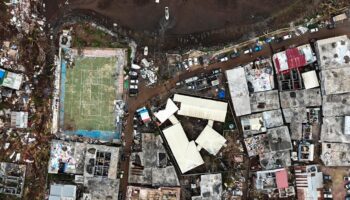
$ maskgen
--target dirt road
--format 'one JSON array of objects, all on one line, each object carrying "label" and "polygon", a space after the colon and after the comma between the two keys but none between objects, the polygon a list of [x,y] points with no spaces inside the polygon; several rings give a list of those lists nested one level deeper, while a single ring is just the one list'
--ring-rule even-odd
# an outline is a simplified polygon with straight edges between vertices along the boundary
[{"label": "dirt road", "polygon": [[[195,75],[201,73],[217,68],[221,68],[222,70],[226,70],[231,69],[239,65],[253,61],[258,57],[263,56],[272,56],[273,53],[268,46],[265,45],[262,51],[256,53],[251,56],[249,55],[243,55],[239,58],[233,59],[223,63],[218,63],[210,65],[206,69],[202,68],[197,68],[188,72],[185,72],[177,75],[166,83],[161,85],[159,85],[154,88],[140,88],[140,94],[135,98],[128,98],[129,107],[129,111],[130,115],[128,117],[125,131],[125,140],[126,144],[124,150],[126,155],[130,155],[133,138],[133,117],[132,113],[134,113],[140,107],[145,105],[148,101],[154,97],[169,93],[170,90],[175,87],[175,83]],[[288,47],[292,45],[301,45],[307,43],[312,39],[322,39],[346,34],[350,36],[350,22],[338,25],[336,29],[329,30],[327,29],[321,29],[319,32],[311,34],[306,34],[300,37],[295,38],[285,41],[281,43],[272,45],[272,50],[275,51],[283,47]],[[121,162],[121,169],[125,171],[124,178],[121,182],[121,187],[120,191],[125,198],[127,183],[129,160],[128,156],[126,160]]]}]

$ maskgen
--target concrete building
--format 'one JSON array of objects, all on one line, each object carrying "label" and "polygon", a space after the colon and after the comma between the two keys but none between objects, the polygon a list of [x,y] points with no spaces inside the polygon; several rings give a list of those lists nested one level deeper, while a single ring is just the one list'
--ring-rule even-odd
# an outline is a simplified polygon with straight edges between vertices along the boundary
[{"label": "concrete building", "polygon": [[316,61],[316,57],[313,52],[311,47],[310,44],[306,44],[295,48],[288,49],[285,51],[279,52],[273,55],[273,60],[274,64],[277,74],[284,73],[292,69],[303,67]]},{"label": "concrete building", "polygon": [[314,89],[290,91],[288,91],[280,92],[281,106],[284,110],[284,108],[305,107],[313,107],[320,106],[322,105],[320,89],[316,88]]},{"label": "concrete building", "polygon": [[267,134],[269,145],[270,150],[273,151],[280,151],[291,150],[292,148],[291,140],[288,128],[287,126],[283,126],[275,128],[269,129],[268,128]]},{"label": "concrete building", "polygon": [[243,116],[241,118],[241,122],[243,130],[244,135],[245,137],[254,135],[255,134],[266,132],[268,128],[278,127],[283,125],[282,111],[279,109],[275,110],[265,111],[264,112]]},{"label": "concrete building", "polygon": [[127,189],[126,200],[150,200],[154,199],[171,200],[180,200],[180,194],[181,189],[176,187],[169,187],[151,188],[132,186],[128,186]]},{"label": "concrete building", "polygon": [[245,69],[242,67],[238,67],[233,69],[225,71],[227,77],[228,85],[230,92],[230,94],[233,105],[236,115],[237,116],[241,116],[249,114],[251,114],[251,109],[249,93],[247,81],[245,74]]},{"label": "concrete building", "polygon": [[77,186],[73,185],[72,185],[53,184],[50,187],[50,191],[49,200],[76,200]]},{"label": "concrete building", "polygon": [[341,68],[349,66],[350,53],[349,48],[350,50],[350,41],[348,37],[349,36],[344,35],[342,36],[334,37],[316,41],[315,45],[315,49],[317,54],[317,60],[321,70],[325,70],[332,69]]},{"label": "concrete building", "polygon": [[27,128],[28,126],[28,112],[11,112],[11,127],[20,129],[23,128]]},{"label": "concrete building", "polygon": [[0,69],[0,85],[6,87],[11,88],[9,89],[19,90],[23,80],[23,76],[20,74],[18,74],[4,70],[5,69]]},{"label": "concrete building", "polygon": [[323,122],[321,130],[321,141],[326,142],[335,142],[346,143],[350,143],[350,135],[348,131],[349,129],[348,127],[350,126],[349,117],[347,116],[345,117],[325,117],[323,118]]},{"label": "concrete building", "polygon": [[119,156],[119,148],[110,146],[68,142],[57,140],[53,140],[51,146],[48,172],[52,174],[59,174],[63,173],[70,174],[74,174],[77,181],[75,182],[84,185],[83,196],[83,200],[104,199],[118,200],[119,188],[119,180],[117,176]]},{"label": "concrete building", "polygon": [[335,167],[340,166],[349,167],[350,165],[350,152],[347,150],[350,148],[350,144],[342,143],[329,143],[323,142],[322,144],[322,148],[321,159],[325,165],[326,166],[333,166]]},{"label": "concrete building", "polygon": [[[256,173],[255,188],[268,194],[270,198],[271,197],[274,198],[279,197],[281,198],[294,196],[295,195],[295,191],[293,187],[294,186],[289,186],[288,177],[288,172],[285,168],[281,168],[279,169],[269,170],[263,171],[259,171]],[[278,193],[278,196],[274,196],[274,194],[277,189]]]},{"label": "concrete building", "polygon": [[343,94],[331,95],[323,96],[322,106],[323,112],[323,116],[327,117],[331,117],[342,116],[350,115],[350,100],[349,102],[350,97],[350,93],[347,93]]},{"label": "concrete building", "polygon": [[275,89],[274,76],[274,72],[271,61],[270,59],[264,59],[262,60],[258,60],[254,62],[252,62],[244,66],[245,74],[248,87],[250,93],[259,92],[261,92]]},{"label": "concrete building", "polygon": [[20,165],[12,163],[0,162],[0,194],[12,195],[18,197],[16,198],[21,198],[23,193],[23,188],[25,184],[26,165]]},{"label": "concrete building", "polygon": [[129,167],[129,172],[128,183],[133,184],[137,184],[146,185],[154,187],[166,187],[179,186],[179,181],[176,172],[175,168],[168,162],[168,158],[167,153],[162,143],[162,139],[159,135],[157,136],[153,133],[142,133],[142,152],[132,152]]},{"label": "concrete building", "polygon": [[205,175],[201,175],[200,185],[201,195],[199,196],[194,196],[193,195],[192,200],[221,200],[222,198],[222,178],[221,174],[209,174]]},{"label": "concrete building", "polygon": [[323,173],[319,171],[318,166],[316,165],[309,165],[305,166],[295,166],[294,169],[295,171],[296,187],[298,199],[305,200],[318,200],[323,197],[321,196],[324,185],[323,184]]},{"label": "concrete building", "polygon": [[275,110],[280,108],[280,102],[278,92],[278,90],[272,90],[270,91],[254,93],[250,95],[250,103],[251,113],[260,112],[271,110]]}]

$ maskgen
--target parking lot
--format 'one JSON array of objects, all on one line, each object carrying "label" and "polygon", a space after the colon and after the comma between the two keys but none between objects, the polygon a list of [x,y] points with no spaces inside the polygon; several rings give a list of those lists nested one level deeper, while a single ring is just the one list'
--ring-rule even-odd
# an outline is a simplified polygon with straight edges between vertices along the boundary
[{"label": "parking lot", "polygon": [[343,180],[344,176],[349,176],[350,172],[350,168],[340,167],[333,168],[329,167],[325,167],[323,166],[322,165],[321,170],[325,175],[330,175],[332,179],[332,181],[325,182],[325,188],[331,188],[333,197],[333,199],[339,200],[344,199],[347,194],[346,190],[344,186],[346,182]]}]

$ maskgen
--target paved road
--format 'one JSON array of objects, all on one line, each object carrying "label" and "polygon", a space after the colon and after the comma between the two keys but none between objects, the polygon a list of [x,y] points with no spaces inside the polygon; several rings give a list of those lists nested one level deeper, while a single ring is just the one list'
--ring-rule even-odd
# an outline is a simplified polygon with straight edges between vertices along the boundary
[{"label": "paved road", "polygon": [[[196,67],[188,71],[178,74],[173,78],[168,81],[164,84],[159,85],[153,88],[140,87],[140,92],[137,97],[128,99],[129,109],[130,114],[127,119],[126,126],[124,131],[125,135],[124,139],[126,144],[124,149],[125,155],[130,155],[133,138],[133,114],[136,110],[147,103],[151,99],[162,94],[167,94],[171,89],[175,87],[176,82],[184,80],[190,77],[204,72],[208,72],[213,69],[220,68],[224,71],[225,70],[231,69],[239,65],[254,61],[256,58],[261,56],[268,57],[272,56],[273,52],[277,52],[280,48],[287,48],[293,45],[297,45],[297,46],[308,43],[312,39],[322,39],[346,34],[350,36],[350,22],[345,22],[345,23],[337,25],[337,28],[330,30],[326,29],[322,29],[318,32],[312,34],[308,33],[303,35],[277,44],[272,44],[270,48],[269,45],[265,45],[262,51],[255,53],[251,55],[243,55],[239,57],[228,61],[223,63],[216,63],[210,65],[205,68],[201,67]],[[129,162],[129,156],[127,156],[125,161],[121,161],[121,170],[124,170],[124,177],[121,181],[121,186],[120,191],[123,195],[125,197],[126,192]]]}]

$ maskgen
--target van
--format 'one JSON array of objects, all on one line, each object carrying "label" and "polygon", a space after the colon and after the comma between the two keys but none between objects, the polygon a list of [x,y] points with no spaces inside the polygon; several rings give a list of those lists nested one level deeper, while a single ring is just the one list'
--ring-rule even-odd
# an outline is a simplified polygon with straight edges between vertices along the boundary
[{"label": "van", "polygon": [[312,28],[311,30],[310,28],[310,33],[318,32],[320,30],[317,28]]},{"label": "van", "polygon": [[138,84],[138,80],[136,79],[131,79],[130,82],[132,84]]},{"label": "van", "polygon": [[252,49],[248,49],[243,52],[245,54],[247,54],[252,53]]},{"label": "van", "polygon": [[228,57],[222,57],[224,58],[220,58],[220,62],[224,62],[228,61]]},{"label": "van", "polygon": [[287,40],[292,38],[292,35],[288,34],[289,35],[286,35],[282,37],[284,39],[282,40]]}]

